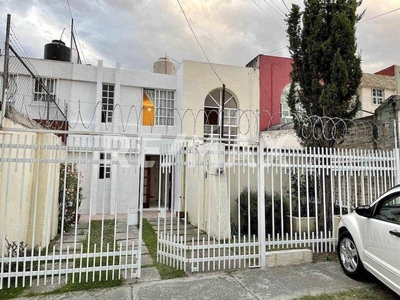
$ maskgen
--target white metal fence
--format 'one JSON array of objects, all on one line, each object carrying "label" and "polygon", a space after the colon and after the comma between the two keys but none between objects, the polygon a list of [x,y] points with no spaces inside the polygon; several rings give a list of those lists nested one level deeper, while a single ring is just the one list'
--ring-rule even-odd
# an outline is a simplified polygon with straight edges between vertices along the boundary
[{"label": "white metal fence", "polygon": [[21,285],[31,285],[104,280],[119,278],[140,277],[142,236],[140,224],[145,198],[155,198],[158,202],[158,261],[191,272],[235,268],[264,266],[267,250],[308,247],[315,251],[335,251],[337,218],[360,204],[368,203],[398,181],[398,150],[382,151],[308,148],[304,150],[266,148],[261,140],[250,142],[224,143],[194,138],[167,143],[160,147],[160,157],[148,156],[145,150],[154,148],[154,139],[126,135],[69,133],[66,146],[54,131],[2,131],[0,135],[0,231],[1,237],[0,288]]},{"label": "white metal fence", "polygon": [[[334,252],[337,239],[337,227],[341,216],[353,210],[358,205],[371,203],[382,192],[396,184],[398,177],[398,150],[384,151],[310,148],[304,149],[269,149],[258,143],[244,144],[205,143],[197,139],[164,147],[161,153],[161,171],[171,178],[173,189],[172,198],[178,199],[172,209],[178,212],[167,217],[165,213],[169,208],[166,204],[160,206],[159,220],[158,261],[191,272],[243,267],[265,266],[265,256],[267,250],[307,247],[316,252]],[[171,189],[167,187],[159,193],[170,193]]]},{"label": "white metal fence", "polygon": [[108,135],[69,135],[67,145],[62,144],[60,137],[48,131],[43,133],[30,131],[21,132],[1,132],[0,137],[0,180],[1,184],[0,197],[0,289],[12,286],[95,281],[133,277],[140,277],[141,269],[141,232],[138,228],[141,222],[142,198],[140,194],[144,163],[143,148],[140,139]]}]

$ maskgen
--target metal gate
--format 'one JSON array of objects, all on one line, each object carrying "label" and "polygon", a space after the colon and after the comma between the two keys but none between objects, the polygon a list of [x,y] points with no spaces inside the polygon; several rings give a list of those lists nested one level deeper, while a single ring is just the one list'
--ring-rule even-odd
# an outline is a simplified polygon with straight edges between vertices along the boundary
[{"label": "metal gate", "polygon": [[[398,149],[387,151],[312,148],[298,149],[278,149],[264,147],[262,139],[257,143],[246,143],[228,144],[221,141],[207,141],[194,139],[189,142],[175,143],[163,148],[161,152],[161,172],[171,178],[173,191],[171,195],[174,206],[169,210],[167,206],[160,204],[158,223],[158,261],[183,270],[192,272],[229,269],[233,268],[266,266],[266,258],[270,250],[279,249],[308,248],[315,252],[334,252],[337,239],[337,227],[341,216],[353,210],[358,205],[371,203],[377,196],[398,182]],[[160,188],[160,194],[166,193],[165,189]]]},{"label": "metal gate", "polygon": [[7,288],[13,286],[95,281],[139,277],[141,273],[141,256],[142,234],[141,230],[143,198],[142,188],[144,159],[142,143],[140,139],[103,134],[99,135],[79,134],[68,132],[68,136],[59,137],[60,132],[33,130],[29,131],[16,128],[12,131],[1,131],[0,136],[0,179],[1,183],[0,206],[0,247],[1,251],[0,270],[0,288]]}]

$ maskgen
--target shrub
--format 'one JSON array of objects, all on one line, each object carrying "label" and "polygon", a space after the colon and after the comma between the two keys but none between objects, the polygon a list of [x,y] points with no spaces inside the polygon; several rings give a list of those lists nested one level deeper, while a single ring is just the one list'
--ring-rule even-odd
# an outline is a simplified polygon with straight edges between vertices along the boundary
[{"label": "shrub", "polygon": [[[313,173],[305,173],[298,176],[297,169],[292,169],[291,177],[292,205],[292,216],[298,216],[300,211],[300,217],[315,216],[315,200],[319,201],[315,197],[316,185],[319,186],[320,184],[320,179],[317,175],[316,181]],[[300,195],[300,209],[299,207],[298,198]],[[308,210],[307,209],[307,201],[309,201],[308,206]],[[307,215],[307,211],[309,212]]]},{"label": "shrub", "polygon": [[[4,246],[5,250],[4,255],[5,258],[10,258],[8,257],[14,258],[18,257],[21,258],[25,257],[25,250],[27,249],[27,245],[24,241],[19,242],[15,241],[11,241],[11,243],[5,236],[5,242]],[[3,271],[5,272],[9,272],[22,271],[24,266],[24,264],[22,261],[18,263],[14,262],[9,263],[7,259],[4,259]],[[26,262],[25,265],[25,270],[30,270],[30,262]],[[28,250],[26,254],[29,254]],[[1,262],[0,264],[0,269],[1,267]]]},{"label": "shrub", "polygon": [[[247,234],[249,229],[249,224],[248,223],[250,218],[250,234],[258,235],[258,194],[257,190],[246,188],[240,193],[240,228],[242,234]],[[265,192],[265,223],[266,235],[273,233],[273,222],[274,224],[275,234],[282,233],[281,222],[282,219],[287,212],[287,201],[288,200],[284,199],[281,207],[281,197],[279,193],[274,193],[273,197],[271,193]],[[272,197],[274,200],[274,205],[272,203]],[[249,213],[249,203],[250,205],[250,216]],[[274,214],[272,211],[273,206],[274,208]],[[283,211],[281,210],[283,205]],[[235,201],[239,202],[238,199]]]},{"label": "shrub", "polygon": [[75,224],[77,218],[76,213],[77,208],[79,208],[83,198],[82,188],[79,184],[80,176],[77,165],[75,164],[67,164],[67,169],[64,163],[61,163],[60,168],[59,195],[59,204],[58,227],[58,232],[61,233],[62,221],[64,217],[64,225],[63,230],[64,232],[70,230],[73,224]]}]

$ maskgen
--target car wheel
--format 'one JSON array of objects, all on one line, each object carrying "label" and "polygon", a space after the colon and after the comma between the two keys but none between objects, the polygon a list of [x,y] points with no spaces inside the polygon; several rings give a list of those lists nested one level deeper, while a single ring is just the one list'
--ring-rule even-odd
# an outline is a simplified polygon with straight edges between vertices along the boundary
[{"label": "car wheel", "polygon": [[360,259],[357,248],[351,235],[349,232],[345,231],[339,235],[338,250],[338,255],[341,266],[344,272],[350,277],[356,279],[360,279],[364,273],[364,268],[363,264]]}]

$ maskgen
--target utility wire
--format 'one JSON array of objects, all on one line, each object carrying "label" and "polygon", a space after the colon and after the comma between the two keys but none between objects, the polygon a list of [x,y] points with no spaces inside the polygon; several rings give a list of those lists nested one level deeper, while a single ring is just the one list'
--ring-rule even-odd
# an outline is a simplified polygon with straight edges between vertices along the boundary
[{"label": "utility wire", "polygon": [[[285,14],[285,12],[279,7],[281,6],[279,6],[272,0],[271,1],[271,2],[284,16]],[[263,0],[265,1],[267,0]]]},{"label": "utility wire", "polygon": [[180,62],[168,55],[165,56],[169,58],[170,58],[170,59],[179,64],[181,64],[181,62]]},{"label": "utility wire", "polygon": [[213,71],[218,78],[222,84],[224,84],[220,77],[217,73],[210,61],[205,51],[199,41],[190,23],[182,6],[179,0],[177,0],[178,3],[184,16],[191,31],[198,44],[207,60]]},{"label": "utility wire", "polygon": [[290,11],[290,10],[286,4],[284,0],[282,0],[283,4],[284,4],[288,11],[289,13]]},{"label": "utility wire", "polygon": [[256,2],[254,1],[256,0],[252,0],[254,4],[258,7],[278,26],[284,31],[286,30],[275,20]]},{"label": "utility wire", "polygon": [[265,0],[263,1],[274,10],[279,16],[283,17],[285,16],[281,13],[274,7],[268,2]]},{"label": "utility wire", "polygon": [[69,11],[71,18],[72,20],[73,18],[72,13],[70,7],[69,0],[67,0],[67,3]]},{"label": "utility wire", "polygon": [[399,10],[400,10],[400,6],[399,8],[397,8],[393,10],[383,13],[367,19],[359,21],[358,23],[360,24],[361,23],[369,21],[382,16],[395,12]]},{"label": "utility wire", "polygon": [[288,48],[285,46],[283,47],[269,51],[264,54],[267,54],[271,53],[281,50]]}]

